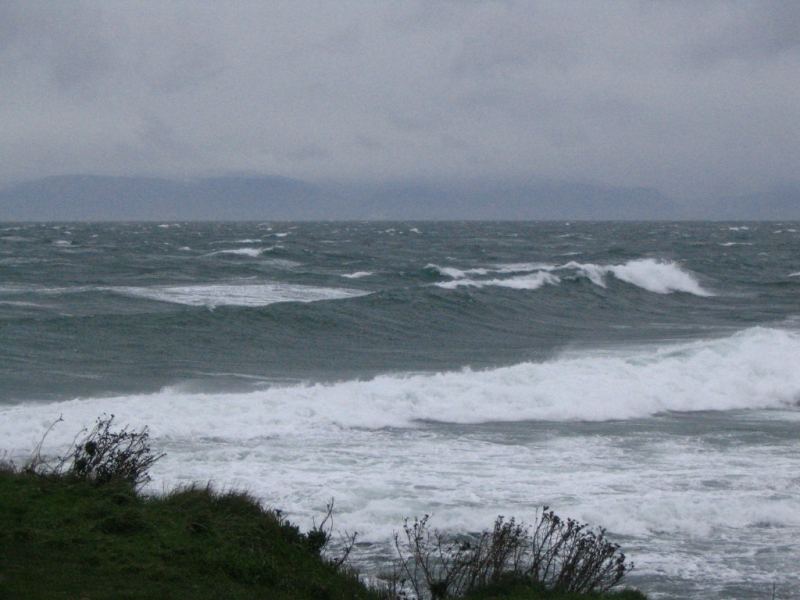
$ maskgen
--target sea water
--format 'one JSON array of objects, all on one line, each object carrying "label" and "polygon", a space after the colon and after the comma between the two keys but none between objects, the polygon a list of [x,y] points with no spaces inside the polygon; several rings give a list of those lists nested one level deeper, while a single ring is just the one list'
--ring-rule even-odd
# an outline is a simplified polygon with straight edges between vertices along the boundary
[{"label": "sea water", "polygon": [[25,458],[54,419],[64,418],[47,439],[44,451],[56,454],[101,413],[114,414],[118,423],[150,427],[154,446],[168,455],[153,468],[153,493],[193,480],[250,491],[307,527],[334,497],[337,528],[360,532],[356,562],[373,573],[391,556],[390,540],[404,518],[430,513],[437,528],[462,532],[487,528],[498,514],[530,520],[545,503],[561,514],[605,527],[636,565],[628,581],[657,598],[756,598],[795,597],[800,585],[800,223],[262,223],[0,224],[0,446],[12,457]]}]

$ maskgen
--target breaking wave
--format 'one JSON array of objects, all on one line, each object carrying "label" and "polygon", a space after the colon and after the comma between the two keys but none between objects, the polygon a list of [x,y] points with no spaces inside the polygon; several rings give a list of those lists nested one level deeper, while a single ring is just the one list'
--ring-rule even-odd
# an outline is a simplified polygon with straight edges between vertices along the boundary
[{"label": "breaking wave", "polygon": [[[307,436],[319,431],[361,428],[414,427],[425,421],[468,423],[508,421],[596,421],[644,418],[665,412],[781,408],[794,408],[800,400],[800,371],[795,362],[800,353],[800,333],[783,329],[751,328],[725,338],[674,345],[562,357],[540,363],[528,362],[502,368],[402,375],[386,374],[372,379],[276,387],[245,393],[191,393],[171,387],[154,394],[75,400],[53,404],[28,404],[0,408],[0,437],[14,439],[55,414],[62,413],[75,423],[87,423],[103,411],[114,413],[124,422],[150,424],[154,430],[170,436],[212,435],[226,439],[272,436]],[[196,303],[208,301],[194,289],[195,297],[181,301]]]},{"label": "breaking wave", "polygon": [[[562,280],[555,274],[570,271],[587,278],[596,285],[606,288],[606,277],[610,275],[621,281],[655,293],[665,294],[680,292],[706,297],[715,295],[701,286],[694,274],[684,269],[676,262],[647,258],[634,260],[618,265],[599,265],[591,263],[580,263],[572,261],[561,265],[534,263],[519,263],[468,269],[460,269],[429,264],[425,268],[447,277],[451,277],[452,281],[435,283],[439,287],[450,289],[464,286],[481,287],[490,286],[505,287],[516,289],[537,289],[546,284],[557,284]],[[504,278],[481,279],[469,278],[470,275],[483,276],[493,274],[515,274],[517,273],[532,273],[527,275]]]}]

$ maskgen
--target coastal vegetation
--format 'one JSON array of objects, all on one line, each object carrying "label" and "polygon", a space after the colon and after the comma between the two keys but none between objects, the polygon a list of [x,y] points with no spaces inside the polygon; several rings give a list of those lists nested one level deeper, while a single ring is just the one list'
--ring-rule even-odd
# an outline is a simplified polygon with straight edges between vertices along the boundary
[{"label": "coastal vegetation", "polygon": [[478,534],[454,536],[432,529],[428,516],[406,521],[394,539],[397,559],[390,573],[367,582],[347,562],[355,543],[355,535],[347,536],[332,550],[332,502],[320,522],[304,533],[278,510],[267,508],[246,492],[215,490],[210,484],[182,487],[160,495],[143,494],[140,487],[149,481],[148,469],[163,456],[152,451],[147,430],[112,429],[113,417],[100,417],[93,428],[77,439],[69,453],[53,461],[42,457],[40,443],[28,463],[18,467],[7,461],[0,469],[0,599],[147,599],[151,598],[319,600],[370,599],[379,600],[464,598],[470,600],[596,599],[640,600],[646,597],[636,590],[619,590],[619,585],[632,566],[617,545],[608,541],[604,533],[543,508],[531,526],[499,516],[491,529]]}]

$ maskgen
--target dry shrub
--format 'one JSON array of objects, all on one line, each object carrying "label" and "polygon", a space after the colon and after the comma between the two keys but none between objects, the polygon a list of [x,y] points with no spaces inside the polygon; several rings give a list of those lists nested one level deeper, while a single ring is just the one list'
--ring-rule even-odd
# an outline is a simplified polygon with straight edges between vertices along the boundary
[{"label": "dry shrub", "polygon": [[149,431],[146,427],[139,431],[124,428],[117,430],[111,430],[115,415],[104,415],[97,418],[93,428],[80,439],[75,442],[71,453],[61,459],[58,470],[80,479],[89,480],[101,484],[118,481],[139,487],[150,481],[149,469],[165,455],[163,453],[157,454],[152,451],[149,441]]},{"label": "dry shrub", "polygon": [[440,600],[462,596],[475,590],[510,579],[527,582],[532,585],[565,592],[584,593],[605,592],[616,586],[633,567],[617,544],[607,541],[605,529],[592,530],[585,524],[572,519],[563,519],[545,506],[531,526],[499,515],[491,529],[472,536],[452,536],[430,528],[428,515],[404,523],[403,532],[395,534],[395,546],[399,560],[394,585],[396,589],[410,589],[418,599]]}]

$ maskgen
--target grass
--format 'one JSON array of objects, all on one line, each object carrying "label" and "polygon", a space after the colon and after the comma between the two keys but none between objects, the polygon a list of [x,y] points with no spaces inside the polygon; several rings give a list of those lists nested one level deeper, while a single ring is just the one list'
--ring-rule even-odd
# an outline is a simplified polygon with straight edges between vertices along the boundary
[{"label": "grass", "polygon": [[254,599],[377,599],[380,595],[361,584],[356,576],[333,566],[311,549],[308,538],[273,511],[265,510],[248,494],[215,492],[208,487],[194,487],[178,490],[163,497],[149,498],[137,494],[130,485],[111,483],[101,486],[63,476],[43,476],[3,470],[0,474],[0,597],[4,599],[92,600],[109,599]]}]

